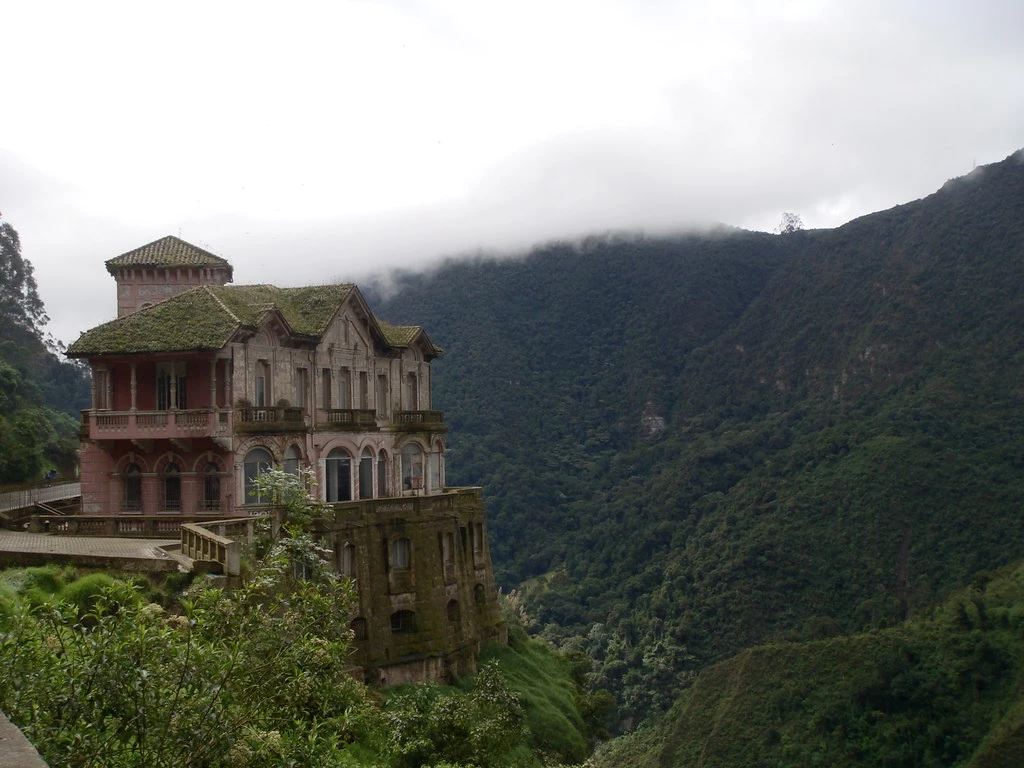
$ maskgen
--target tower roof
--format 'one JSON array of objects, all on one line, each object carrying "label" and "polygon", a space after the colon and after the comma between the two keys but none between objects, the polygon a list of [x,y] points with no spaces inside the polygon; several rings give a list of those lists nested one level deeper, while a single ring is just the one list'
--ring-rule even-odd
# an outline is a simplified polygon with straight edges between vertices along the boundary
[{"label": "tower roof", "polygon": [[210,267],[227,270],[229,282],[233,271],[229,261],[173,236],[166,236],[162,238],[120,255],[105,262],[108,271],[113,275],[121,267],[141,267],[164,268],[187,267]]}]

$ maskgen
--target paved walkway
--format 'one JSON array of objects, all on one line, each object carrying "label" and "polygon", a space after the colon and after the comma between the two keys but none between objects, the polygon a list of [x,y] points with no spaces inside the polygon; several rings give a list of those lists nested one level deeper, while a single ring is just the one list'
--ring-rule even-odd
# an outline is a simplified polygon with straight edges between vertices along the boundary
[{"label": "paved walkway", "polygon": [[77,497],[81,495],[80,483],[64,483],[50,486],[4,493],[0,493],[0,512],[22,509],[33,506],[36,502],[52,502]]},{"label": "paved walkway", "polygon": [[0,552],[36,553],[51,554],[57,556],[74,556],[170,560],[170,555],[157,548],[164,546],[181,544],[179,539],[163,539],[159,540],[127,538],[70,536],[17,532],[0,530]]}]

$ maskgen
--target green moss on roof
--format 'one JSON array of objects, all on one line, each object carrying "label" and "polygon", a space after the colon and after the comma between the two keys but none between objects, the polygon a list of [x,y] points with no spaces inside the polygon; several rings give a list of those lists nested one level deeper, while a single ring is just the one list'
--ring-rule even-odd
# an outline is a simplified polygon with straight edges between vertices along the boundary
[{"label": "green moss on roof", "polygon": [[231,265],[224,259],[173,236],[167,236],[116,257],[105,262],[108,270],[112,273],[122,267],[161,267],[165,268],[202,266],[226,268],[230,274],[232,270]]},{"label": "green moss on roof", "polygon": [[282,315],[292,331],[298,334],[318,337],[324,333],[338,309],[354,288],[352,283],[294,288],[281,288],[265,285],[210,287],[211,292],[236,316],[243,325],[254,327],[263,313],[276,308]]},{"label": "green moss on roof", "polygon": [[399,326],[381,321],[377,321],[388,345],[396,347],[405,347],[411,345],[418,337],[422,338],[430,353],[436,356],[443,354],[443,350],[431,342],[421,326]]},{"label": "green moss on roof", "polygon": [[239,327],[239,321],[231,315],[208,289],[204,287],[190,290],[153,306],[104,324],[86,332],[66,350],[69,357],[77,357],[98,354],[120,354],[180,351],[194,349],[221,349]]},{"label": "green moss on roof", "polygon": [[68,349],[67,354],[74,357],[102,354],[119,354],[169,352],[196,349],[220,349],[242,328],[255,329],[266,312],[277,310],[293,333],[316,338],[322,336],[341,305],[355,287],[350,284],[297,288],[279,288],[268,285],[238,286],[205,286],[194,288],[155,305],[97,327],[85,333]]}]

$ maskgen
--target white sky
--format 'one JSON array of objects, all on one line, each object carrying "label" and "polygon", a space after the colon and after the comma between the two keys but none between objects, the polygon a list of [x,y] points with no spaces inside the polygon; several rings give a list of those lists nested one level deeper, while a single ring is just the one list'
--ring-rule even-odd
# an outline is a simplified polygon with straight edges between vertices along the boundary
[{"label": "white sky", "polygon": [[688,2],[664,0],[302,2],[1,0],[0,212],[20,233],[58,339],[66,341],[115,315],[114,284],[102,262],[170,233],[230,259],[237,283],[307,284],[359,279],[394,266],[420,266],[461,252],[529,247],[534,242],[623,228],[660,232],[712,221],[771,231],[784,211],[796,211],[808,227],[834,227],[854,217],[930,194],[945,181],[1024,147],[1024,4],[1018,0]]}]

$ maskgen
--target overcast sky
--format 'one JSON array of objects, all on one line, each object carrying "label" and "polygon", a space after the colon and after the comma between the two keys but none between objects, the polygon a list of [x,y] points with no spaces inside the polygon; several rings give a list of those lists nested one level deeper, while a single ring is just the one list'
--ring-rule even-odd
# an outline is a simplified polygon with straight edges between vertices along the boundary
[{"label": "overcast sky", "polygon": [[682,2],[673,0],[321,2],[66,2],[0,0],[3,36],[0,46],[0,212],[19,232],[58,338],[70,344],[79,332],[115,316],[115,287],[102,262],[170,233],[231,260],[236,282],[292,285],[364,279],[375,270],[422,265],[463,252],[524,248],[535,242],[619,228],[660,232],[713,221],[771,231],[784,211],[798,212],[807,227],[826,227],[929,194],[947,180],[1024,147],[1024,4],[1020,1]]}]

